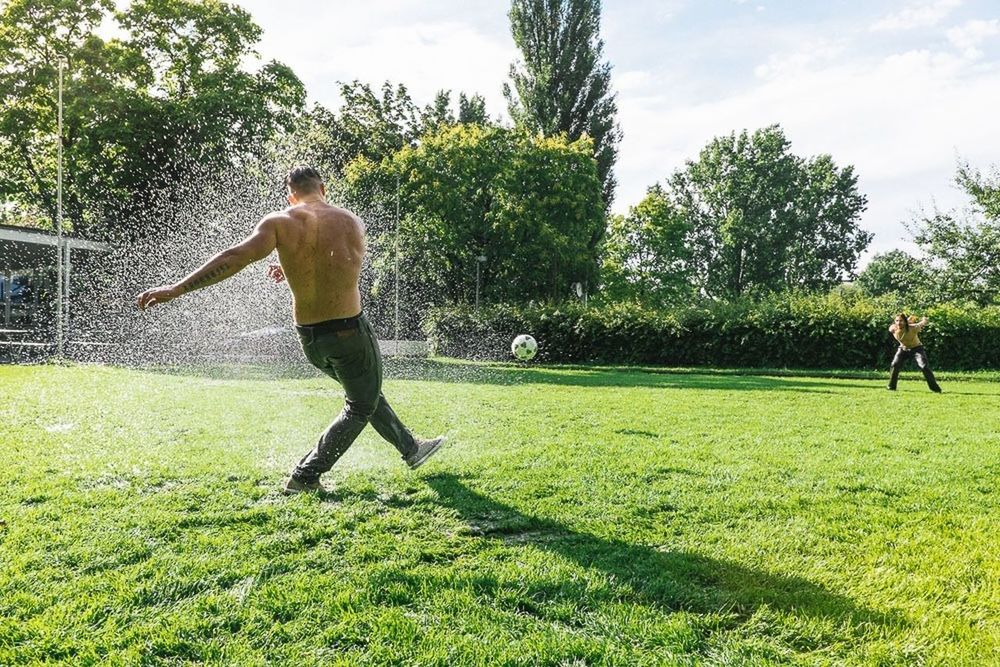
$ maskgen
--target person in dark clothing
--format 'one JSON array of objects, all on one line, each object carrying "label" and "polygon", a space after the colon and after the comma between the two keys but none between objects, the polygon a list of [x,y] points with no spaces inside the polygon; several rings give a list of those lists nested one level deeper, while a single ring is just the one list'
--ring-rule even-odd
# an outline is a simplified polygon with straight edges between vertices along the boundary
[{"label": "person in dark clothing", "polygon": [[925,349],[918,337],[918,333],[928,325],[928,319],[924,317],[918,321],[913,317],[909,317],[904,313],[898,313],[889,329],[899,345],[891,365],[891,372],[887,389],[896,391],[899,373],[903,366],[910,358],[914,358],[924,377],[930,390],[936,393],[943,392],[930,368],[927,354]]}]

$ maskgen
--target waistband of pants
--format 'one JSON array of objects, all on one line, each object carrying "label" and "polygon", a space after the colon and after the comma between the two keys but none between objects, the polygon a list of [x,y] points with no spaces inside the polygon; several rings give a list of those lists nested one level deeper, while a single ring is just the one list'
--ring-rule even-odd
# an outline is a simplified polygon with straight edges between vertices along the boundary
[{"label": "waistband of pants", "polygon": [[326,333],[348,331],[354,330],[360,328],[360,323],[363,313],[359,313],[358,315],[346,318],[332,319],[308,325],[296,325],[296,330],[300,333],[317,335]]}]

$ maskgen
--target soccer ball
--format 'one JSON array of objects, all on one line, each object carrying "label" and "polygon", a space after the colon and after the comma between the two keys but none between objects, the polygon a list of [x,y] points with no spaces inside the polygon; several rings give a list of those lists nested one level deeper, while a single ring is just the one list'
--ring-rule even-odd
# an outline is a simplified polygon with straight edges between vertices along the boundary
[{"label": "soccer ball", "polygon": [[536,340],[531,335],[523,334],[514,338],[511,345],[511,350],[514,357],[521,361],[527,361],[531,359],[536,355],[538,347]]}]

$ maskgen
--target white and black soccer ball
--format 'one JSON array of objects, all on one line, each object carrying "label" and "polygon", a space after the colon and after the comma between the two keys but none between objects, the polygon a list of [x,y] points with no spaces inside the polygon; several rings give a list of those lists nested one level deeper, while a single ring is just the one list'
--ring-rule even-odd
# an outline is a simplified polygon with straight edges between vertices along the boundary
[{"label": "white and black soccer ball", "polygon": [[521,334],[514,338],[511,345],[511,351],[514,357],[521,361],[529,361],[536,355],[538,348],[537,342],[532,336],[525,334]]}]

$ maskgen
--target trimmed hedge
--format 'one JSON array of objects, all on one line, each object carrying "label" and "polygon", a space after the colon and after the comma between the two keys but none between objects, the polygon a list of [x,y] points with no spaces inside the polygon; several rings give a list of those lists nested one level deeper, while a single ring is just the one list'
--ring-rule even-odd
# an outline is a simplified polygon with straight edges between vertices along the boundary
[{"label": "trimmed hedge", "polygon": [[[530,333],[538,340],[540,361],[563,363],[584,362],[595,363],[764,368],[887,369],[897,345],[887,329],[897,308],[890,304],[832,296],[789,296],[774,297],[760,302],[700,304],[668,311],[654,311],[623,304],[594,308],[571,305],[540,307],[507,306],[440,308],[430,311],[424,325],[433,353],[468,359],[510,359],[509,343],[518,333]],[[1000,369],[1000,308],[973,308],[945,303],[925,311],[932,323],[921,335],[935,369],[966,370]]]}]

